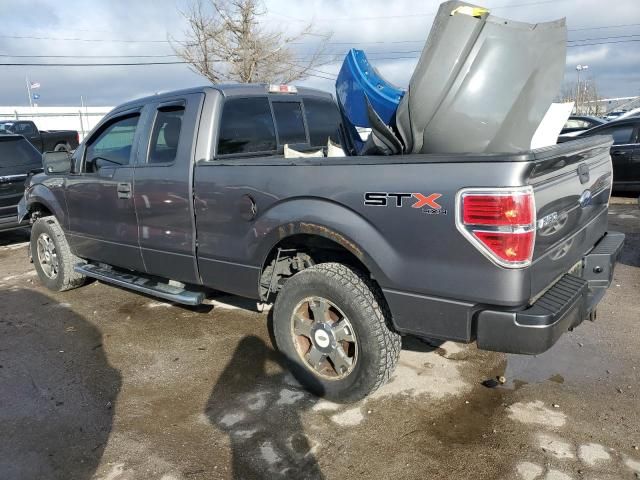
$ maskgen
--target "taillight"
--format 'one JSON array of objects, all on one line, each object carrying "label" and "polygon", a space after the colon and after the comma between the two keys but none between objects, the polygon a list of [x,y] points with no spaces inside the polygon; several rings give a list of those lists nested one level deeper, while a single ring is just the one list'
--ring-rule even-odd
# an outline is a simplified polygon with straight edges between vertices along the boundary
[{"label": "taillight", "polygon": [[535,241],[536,210],[532,187],[517,188],[479,189],[473,188],[463,189],[457,194],[456,209],[456,223],[459,230],[487,257],[500,266],[511,268],[518,268],[528,266],[532,259]]}]

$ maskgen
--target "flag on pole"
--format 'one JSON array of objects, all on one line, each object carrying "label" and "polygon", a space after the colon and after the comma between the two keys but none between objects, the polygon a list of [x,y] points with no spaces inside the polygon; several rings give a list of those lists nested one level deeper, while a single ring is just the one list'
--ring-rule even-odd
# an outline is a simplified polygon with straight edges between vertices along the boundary
[{"label": "flag on pole", "polygon": [[41,87],[41,84],[38,82],[31,82],[30,84],[30,88],[32,89],[36,89]]}]

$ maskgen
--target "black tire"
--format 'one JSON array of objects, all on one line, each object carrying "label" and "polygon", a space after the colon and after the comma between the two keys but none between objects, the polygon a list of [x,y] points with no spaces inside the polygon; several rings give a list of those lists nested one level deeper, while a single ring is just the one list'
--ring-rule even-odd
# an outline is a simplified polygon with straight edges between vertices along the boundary
[{"label": "black tire", "polygon": [[[289,279],[278,294],[274,307],[273,318],[273,331],[277,347],[287,359],[291,370],[296,379],[314,394],[339,402],[351,402],[361,399],[388,381],[395,368],[401,350],[401,337],[390,327],[390,314],[379,290],[370,279],[357,270],[339,263],[323,263],[306,269]],[[293,316],[300,304],[310,297],[326,299],[344,314],[349,321],[357,343],[356,358],[349,373],[341,372],[346,377],[331,379],[319,374],[303,358],[297,338],[292,326]]]},{"label": "black tire", "polygon": [[[61,292],[82,286],[86,280],[85,276],[74,271],[74,266],[79,263],[84,263],[82,259],[72,254],[70,248],[63,231],[55,217],[47,216],[36,220],[31,229],[31,236],[30,245],[33,262],[41,282],[50,290]],[[45,243],[52,242],[56,259],[57,268],[51,268],[51,263],[47,265],[44,255],[39,253],[39,239]]]}]

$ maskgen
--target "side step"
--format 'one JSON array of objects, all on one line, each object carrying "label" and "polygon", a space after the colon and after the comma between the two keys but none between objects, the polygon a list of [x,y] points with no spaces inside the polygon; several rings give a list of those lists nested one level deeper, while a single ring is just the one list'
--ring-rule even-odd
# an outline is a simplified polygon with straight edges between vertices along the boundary
[{"label": "side step", "polygon": [[92,278],[160,298],[176,303],[195,306],[201,304],[205,299],[205,294],[201,292],[190,291],[180,287],[158,282],[149,278],[140,275],[119,271],[93,264],[79,264],[74,267],[75,271]]}]

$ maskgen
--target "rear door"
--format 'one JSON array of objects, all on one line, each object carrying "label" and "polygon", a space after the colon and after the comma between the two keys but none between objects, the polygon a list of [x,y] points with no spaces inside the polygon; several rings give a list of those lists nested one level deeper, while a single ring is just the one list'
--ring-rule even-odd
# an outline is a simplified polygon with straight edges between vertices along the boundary
[{"label": "rear door", "polygon": [[193,209],[192,177],[197,125],[204,94],[191,94],[159,103],[147,105],[149,121],[145,127],[144,142],[138,152],[135,179],[135,204],[138,217],[138,234],[142,255],[147,273],[188,283],[199,283],[195,253],[195,223]]},{"label": "rear door", "polygon": [[134,168],[133,161],[140,141],[141,109],[134,109],[119,113],[106,120],[84,145],[78,173],[67,176],[65,193],[69,216],[68,235],[72,247],[78,256],[96,261],[140,271],[144,271],[138,240],[138,232],[133,193]]}]

